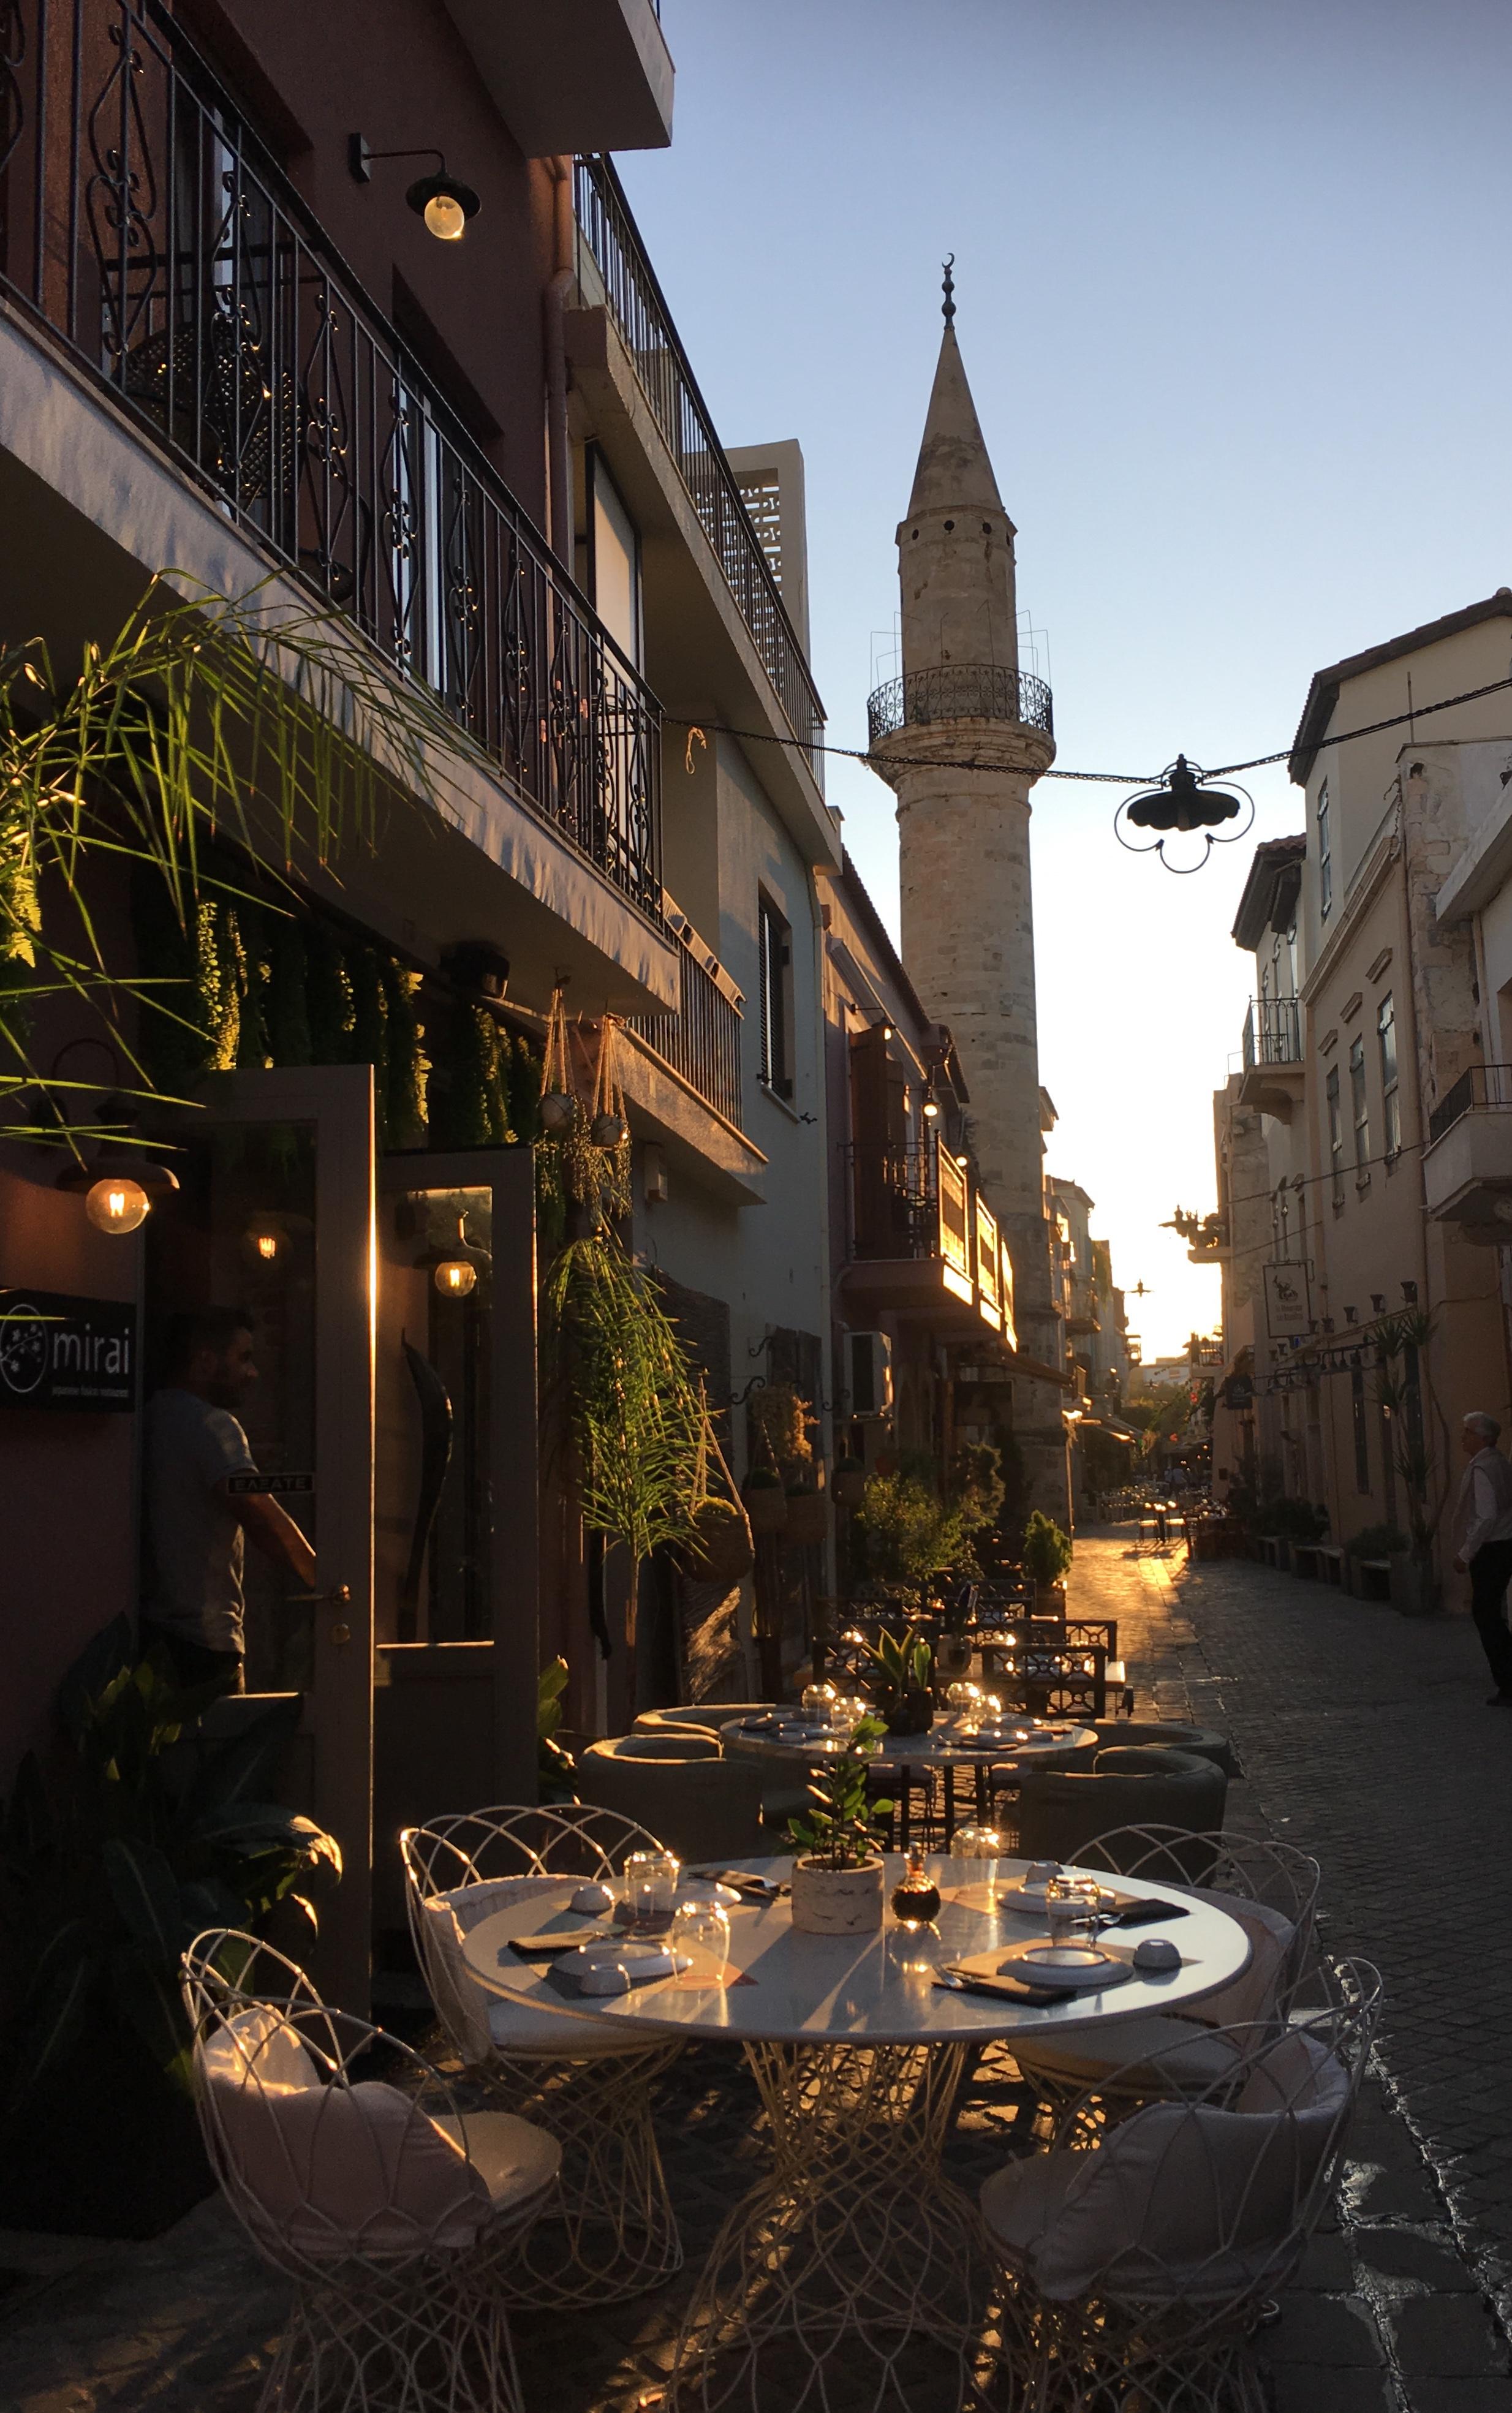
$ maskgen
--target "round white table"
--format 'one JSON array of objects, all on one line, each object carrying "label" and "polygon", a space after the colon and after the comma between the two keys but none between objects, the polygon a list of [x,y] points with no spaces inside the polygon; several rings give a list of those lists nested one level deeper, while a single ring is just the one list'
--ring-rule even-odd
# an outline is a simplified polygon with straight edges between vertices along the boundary
[{"label": "round white table", "polygon": [[[731,1910],[730,1966],[719,1980],[690,1972],[618,1995],[569,1998],[541,1962],[515,1957],[509,1937],[540,1931],[548,1897],[542,1887],[482,1921],[465,1940],[468,1967],[485,1988],[573,2018],[586,2016],[663,2036],[740,2040],[772,2125],[773,2169],[728,2215],[689,2308],[672,2376],[673,2396],[712,2408],[738,2398],[755,2406],[762,2352],[776,2347],[783,2358],[772,2406],[829,2405],[824,2365],[843,2345],[848,2383],[866,2355],[879,2367],[874,2405],[905,2392],[896,2368],[911,2338],[955,2363],[961,2405],[975,2401],[980,2317],[988,2273],[975,2204],[941,2174],[941,2152],[969,2053],[992,2039],[1071,2030],[1115,2031],[1120,2022],[1193,2004],[1243,1973],[1251,1947],[1239,1923],[1193,1897],[1183,1917],[1112,1935],[1128,1951],[1144,1936],[1167,1934],[1182,1952],[1180,1968],[1039,2007],[945,1990],[934,1982],[941,1965],[1043,1933],[1040,1916],[987,1906],[979,1866],[937,1856],[929,1863],[944,1896],[937,1924],[859,1937],[811,1936],[793,1929],[788,1899]],[[1177,1889],[1118,1878],[1120,1892],[1172,1899]],[[792,1861],[779,1858],[741,1864],[785,1881]],[[1025,1863],[999,1862],[999,1883]],[[904,1864],[889,1859],[889,1891]]]},{"label": "round white table", "polygon": [[[971,1732],[962,1718],[940,1716],[925,1734],[885,1737],[870,1758],[879,1768],[941,1768],[956,1764],[1014,1768],[1032,1768],[1036,1755],[1095,1747],[1099,1739],[1094,1729],[1071,1723],[1008,1717],[991,1739]],[[722,1746],[814,1763],[838,1755],[849,1748],[850,1733],[814,1726],[796,1717],[770,1729],[751,1728],[743,1721],[732,1721],[719,1728]]]}]

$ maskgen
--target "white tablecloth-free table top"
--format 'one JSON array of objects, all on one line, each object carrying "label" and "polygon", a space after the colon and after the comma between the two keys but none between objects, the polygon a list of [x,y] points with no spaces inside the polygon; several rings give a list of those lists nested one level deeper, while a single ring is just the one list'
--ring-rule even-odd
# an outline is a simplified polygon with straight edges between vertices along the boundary
[{"label": "white tablecloth-free table top", "polygon": [[[882,1932],[858,1937],[812,1935],[793,1930],[789,1899],[730,1911],[730,1962],[750,1983],[697,1984],[691,1972],[618,1995],[568,1998],[547,1976],[549,1962],[518,1960],[508,1948],[511,1935],[539,1933],[550,1911],[569,1903],[576,1880],[547,1887],[539,1879],[467,1933],[464,1947],[468,1967],[485,1989],[562,2013],[565,2031],[580,2015],[644,2030],[800,2045],[963,2043],[998,2036],[1104,2027],[1191,2006],[1232,1982],[1249,1965],[1250,1943],[1238,1921],[1171,1887],[1119,1877],[1122,1893],[1190,1902],[1186,1916],[1106,1934],[1106,1943],[1127,1952],[1147,1936],[1167,1935],[1182,1952],[1182,1967],[1167,1975],[1134,1976],[1103,1991],[1073,1994],[1045,2008],[942,1990],[931,1981],[939,1964],[1044,1936],[1044,1915],[986,1908],[986,1886],[969,1875],[973,1864],[934,1855],[928,1863],[944,1898],[935,1929],[906,1928],[887,1915]],[[786,1879],[790,1858],[743,1861],[753,1872]],[[888,1894],[903,1875],[901,1856],[888,1856],[886,1884]],[[1023,1870],[1023,1861],[997,1862],[1000,1885]]]},{"label": "white tablecloth-free table top", "polygon": [[[997,1739],[987,1739],[964,1732],[957,1720],[939,1718],[927,1732],[912,1736],[885,1738],[871,1757],[879,1768],[946,1766],[956,1764],[1015,1768],[1031,1767],[1037,1754],[1093,1745],[1099,1740],[1094,1728],[1065,1723],[1051,1724],[1008,1714]],[[748,1730],[738,1720],[720,1727],[721,1743],[808,1764],[837,1756],[849,1747],[850,1733],[806,1727],[795,1719],[786,1733]]]}]

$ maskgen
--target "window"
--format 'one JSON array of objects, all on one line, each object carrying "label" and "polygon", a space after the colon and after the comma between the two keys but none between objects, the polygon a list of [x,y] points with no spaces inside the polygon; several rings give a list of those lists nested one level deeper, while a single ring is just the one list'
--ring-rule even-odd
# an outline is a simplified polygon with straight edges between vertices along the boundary
[{"label": "window", "polygon": [[1351,1394],[1356,1479],[1357,1491],[1363,1494],[1369,1493],[1371,1487],[1369,1454],[1369,1432],[1364,1372],[1357,1369],[1351,1373]]},{"label": "window", "polygon": [[759,904],[758,944],[758,980],[760,1016],[760,1079],[775,1095],[788,1101],[793,1092],[791,1047],[791,928],[763,896]]},{"label": "window", "polygon": [[1332,895],[1330,806],[1327,784],[1326,780],[1319,791],[1317,805],[1317,823],[1320,912],[1326,919],[1331,908]]},{"label": "window", "polygon": [[1370,1161],[1370,1134],[1364,1043],[1362,1035],[1353,1041],[1350,1052],[1351,1102],[1356,1168],[1362,1172]]},{"label": "window", "polygon": [[1398,1083],[1398,1055],[1392,994],[1388,992],[1380,1002],[1377,1018],[1383,1098],[1384,1143],[1387,1158],[1396,1157],[1401,1147],[1400,1100]]},{"label": "window", "polygon": [[1328,1071],[1326,1087],[1333,1203],[1337,1207],[1344,1203],[1342,1173],[1343,1154],[1340,1073],[1337,1064]]}]

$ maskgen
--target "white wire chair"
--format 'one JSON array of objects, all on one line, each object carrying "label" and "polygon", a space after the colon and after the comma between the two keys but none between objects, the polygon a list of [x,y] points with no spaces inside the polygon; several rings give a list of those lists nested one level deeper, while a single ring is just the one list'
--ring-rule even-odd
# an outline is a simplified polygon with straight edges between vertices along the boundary
[{"label": "white wire chair", "polygon": [[649,1831],[618,1812],[577,1804],[533,1807],[505,1805],[441,1817],[400,1835],[414,1948],[443,2027],[465,2066],[514,2111],[526,2111],[558,2141],[562,2152],[561,2189],[554,2215],[524,2235],[509,2281],[512,2302],[541,2307],[600,2304],[635,2296],[667,2280],[682,2266],[682,2247],[651,2120],[650,2086],[683,2049],[676,2041],[649,2043],[618,2024],[495,1997],[476,1981],[464,1960],[465,1938],[474,1927],[543,1877],[612,1878],[631,1851],[661,1848]]},{"label": "white wire chair", "polygon": [[[257,1938],[230,1929],[203,1932],[182,1956],[181,1988],[192,2027],[197,2107],[208,2154],[230,2205],[261,2257],[294,2282],[291,2314],[261,2392],[259,2413],[523,2413],[501,2276],[518,2239],[549,2202],[558,2181],[560,2148],[544,2131],[505,2112],[461,2110],[440,2074],[399,2040],[324,2004],[297,1964]],[[376,2044],[375,2075],[363,2072]]]},{"label": "white wire chair", "polygon": [[1021,2073],[1048,2105],[1063,2105],[1095,2082],[1126,2100],[1145,2100],[1166,2092],[1166,2079],[1219,2079],[1234,2054],[1224,2033],[1231,2028],[1284,2021],[1312,1957],[1320,1872],[1317,1860],[1289,1843],[1231,1831],[1196,1834],[1168,1826],[1131,1826],[1110,1830],[1077,1850],[1076,1867],[1149,1881],[1223,1911],[1244,1928],[1252,1949],[1248,1967],[1227,1986],[1181,2011],[1119,2023],[1100,2045],[1089,2036],[1015,2040],[1013,2050]]},{"label": "white wire chair", "polygon": [[1324,1973],[1327,2003],[1278,2031],[1267,2023],[1225,2031],[1234,2050],[1221,2080],[1169,2080],[1163,2098],[1112,2123],[1104,2082],[1069,2104],[1047,2153],[1020,2159],[985,2184],[981,2205],[989,2240],[1011,2281],[1000,2302],[1002,2392],[1016,2413],[1121,2413],[1134,2406],[1187,2413],[1265,2413],[1267,2399],[1252,2353],[1254,2330],[1275,2293],[1290,2278],[1326,2206],[1342,2154],[1380,2006],[1381,1978],[1370,1964],[1348,1961]]}]

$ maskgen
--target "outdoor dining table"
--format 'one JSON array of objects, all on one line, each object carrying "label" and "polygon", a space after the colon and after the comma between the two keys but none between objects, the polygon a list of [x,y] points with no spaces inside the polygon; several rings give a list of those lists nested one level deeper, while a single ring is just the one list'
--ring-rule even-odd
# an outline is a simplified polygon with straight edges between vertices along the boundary
[{"label": "outdoor dining table", "polygon": [[[565,2036],[580,2015],[653,2034],[742,2044],[771,2124],[772,2168],[730,2212],[693,2293],[672,2370],[672,2394],[686,2404],[830,2404],[824,2370],[847,2372],[846,2400],[854,2402],[867,2357],[878,2372],[873,2406],[899,2389],[895,2368],[911,2341],[926,2340],[933,2372],[955,2370],[959,2406],[972,2403],[988,2267],[975,2204],[941,2172],[942,2149],[968,2059],[990,2040],[1071,2030],[1112,2032],[1130,2021],[1191,2005],[1228,1984],[1247,1967],[1251,1947],[1240,1923],[1195,1897],[1120,1876],[1124,1894],[1186,1902],[1186,1914],[1110,1937],[1130,1954],[1143,1937],[1165,1935],[1179,1947],[1181,1966],[1040,2006],[945,1989],[937,1981],[945,1964],[1041,1935],[1043,1916],[1001,1906],[1001,1888],[1028,1864],[1004,1859],[987,1883],[981,1864],[938,1857],[928,1863],[942,1893],[938,1921],[863,1935],[815,1935],[793,1929],[788,1895],[730,1910],[730,1961],[723,1972],[691,1969],[615,1995],[571,1996],[541,1961],[517,1958],[509,1940],[540,1931],[553,1895],[540,1879],[468,1933],[467,1966],[485,1989],[561,2013]],[[786,1883],[793,1862],[786,1858],[742,1861],[742,1870]],[[768,2351],[783,2364],[769,2388],[758,2384]],[[898,1883],[904,1861],[888,1857],[887,1889]],[[555,1889],[565,1911],[574,1887],[571,1879]]]},{"label": "outdoor dining table", "polygon": [[[1100,1739],[1093,1728],[1008,1713],[990,1738],[971,1731],[968,1716],[939,1717],[926,1733],[903,1737],[888,1736],[867,1758],[873,1768],[926,1780],[932,1772],[945,1771],[945,1836],[947,1843],[956,1823],[956,1804],[947,1771],[958,1769],[975,1773],[975,1814],[985,1822],[990,1815],[988,1772],[1000,1769],[1010,1776],[1033,1767],[1037,1754],[1093,1749]],[[849,1747],[850,1731],[821,1727],[795,1718],[769,1729],[752,1728],[747,1721],[732,1721],[719,1727],[722,1747],[774,1759],[816,1768]],[[911,1797],[906,1783],[899,1796],[897,1841],[905,1848],[911,1837]]]}]

